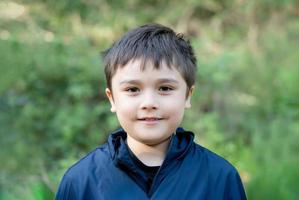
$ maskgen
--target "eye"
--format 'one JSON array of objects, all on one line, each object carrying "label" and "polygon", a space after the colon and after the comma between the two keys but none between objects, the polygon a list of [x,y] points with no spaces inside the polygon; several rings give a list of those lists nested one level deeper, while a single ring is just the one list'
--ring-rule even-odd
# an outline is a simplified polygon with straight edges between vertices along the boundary
[{"label": "eye", "polygon": [[130,87],[126,89],[125,90],[125,91],[131,93],[135,93],[140,91],[139,88],[135,87]]},{"label": "eye", "polygon": [[161,86],[159,89],[159,91],[166,92],[168,92],[174,90],[172,87],[166,86]]}]

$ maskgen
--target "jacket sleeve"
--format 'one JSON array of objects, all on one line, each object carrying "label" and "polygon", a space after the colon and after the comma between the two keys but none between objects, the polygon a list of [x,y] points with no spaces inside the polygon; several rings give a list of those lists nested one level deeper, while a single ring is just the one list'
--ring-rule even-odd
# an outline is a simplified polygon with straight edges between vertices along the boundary
[{"label": "jacket sleeve", "polygon": [[55,200],[76,200],[77,198],[73,184],[70,178],[69,178],[65,175],[62,180],[59,187],[56,195]]},{"label": "jacket sleeve", "polygon": [[247,200],[246,194],[240,177],[237,171],[235,169],[229,174],[226,186],[225,197],[225,199],[232,200]]}]

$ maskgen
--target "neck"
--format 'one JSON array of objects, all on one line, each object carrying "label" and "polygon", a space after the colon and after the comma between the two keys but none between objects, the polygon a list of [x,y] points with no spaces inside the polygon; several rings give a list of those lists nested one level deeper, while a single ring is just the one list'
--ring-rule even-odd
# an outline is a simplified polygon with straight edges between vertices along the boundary
[{"label": "neck", "polygon": [[139,160],[143,163],[148,166],[161,166],[165,158],[170,141],[171,136],[162,142],[154,145],[149,145],[142,143],[127,135],[127,143],[130,149]]}]

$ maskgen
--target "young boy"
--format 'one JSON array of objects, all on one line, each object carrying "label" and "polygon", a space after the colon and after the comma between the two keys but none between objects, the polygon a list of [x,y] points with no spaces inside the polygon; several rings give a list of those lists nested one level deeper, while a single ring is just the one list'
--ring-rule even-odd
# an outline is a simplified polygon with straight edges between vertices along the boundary
[{"label": "young boy", "polygon": [[111,111],[116,113],[118,119],[122,129],[115,132],[110,135],[107,143],[91,152],[68,170],[62,180],[57,194],[56,199],[89,200],[127,200],[158,199],[162,200],[171,199],[193,200],[202,199],[230,199],[234,200],[241,199],[247,199],[238,173],[232,165],[222,158],[194,142],[194,134],[179,127],[183,117],[185,108],[191,108],[190,99],[193,92],[196,72],[196,59],[189,42],[169,28],[156,24],[149,24],[140,27],[128,33],[103,54],[107,84],[106,94],[111,104]]}]

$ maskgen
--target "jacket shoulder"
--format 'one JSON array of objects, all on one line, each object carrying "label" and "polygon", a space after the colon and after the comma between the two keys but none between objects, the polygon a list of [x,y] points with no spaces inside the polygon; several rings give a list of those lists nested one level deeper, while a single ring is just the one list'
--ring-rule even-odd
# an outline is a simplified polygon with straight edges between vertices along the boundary
[{"label": "jacket shoulder", "polygon": [[209,169],[215,171],[213,172],[221,171],[221,173],[238,173],[235,167],[227,160],[221,156],[214,152],[200,145],[195,143],[195,147],[196,155],[198,156],[202,163],[206,164],[208,168]]},{"label": "jacket shoulder", "polygon": [[78,177],[78,175],[84,175],[84,172],[87,172],[92,169],[93,170],[102,166],[105,166],[105,163],[107,163],[109,158],[109,153],[108,149],[107,144],[105,144],[93,150],[83,157],[78,161],[74,164],[66,171],[64,176],[71,177],[76,176],[74,177]]},{"label": "jacket shoulder", "polygon": [[[222,199],[246,199],[245,191],[239,174],[236,168],[228,161],[224,158],[217,154],[197,144],[195,146],[195,152],[196,158],[193,160],[197,160],[199,166],[198,170],[200,174],[200,178],[206,176],[209,181],[210,185],[210,189],[213,189],[213,191],[219,191],[219,194],[223,194],[221,198]],[[201,170],[204,174],[200,173]],[[218,197],[214,199],[220,199]],[[213,192],[210,194],[214,194]]]},{"label": "jacket shoulder", "polygon": [[90,179],[95,173],[99,176],[101,176],[102,168],[106,166],[109,161],[110,157],[108,149],[107,144],[105,144],[95,149],[82,158],[69,168],[65,173],[60,183],[56,196],[56,200],[76,199],[80,197],[84,194],[84,190],[83,190]]}]

